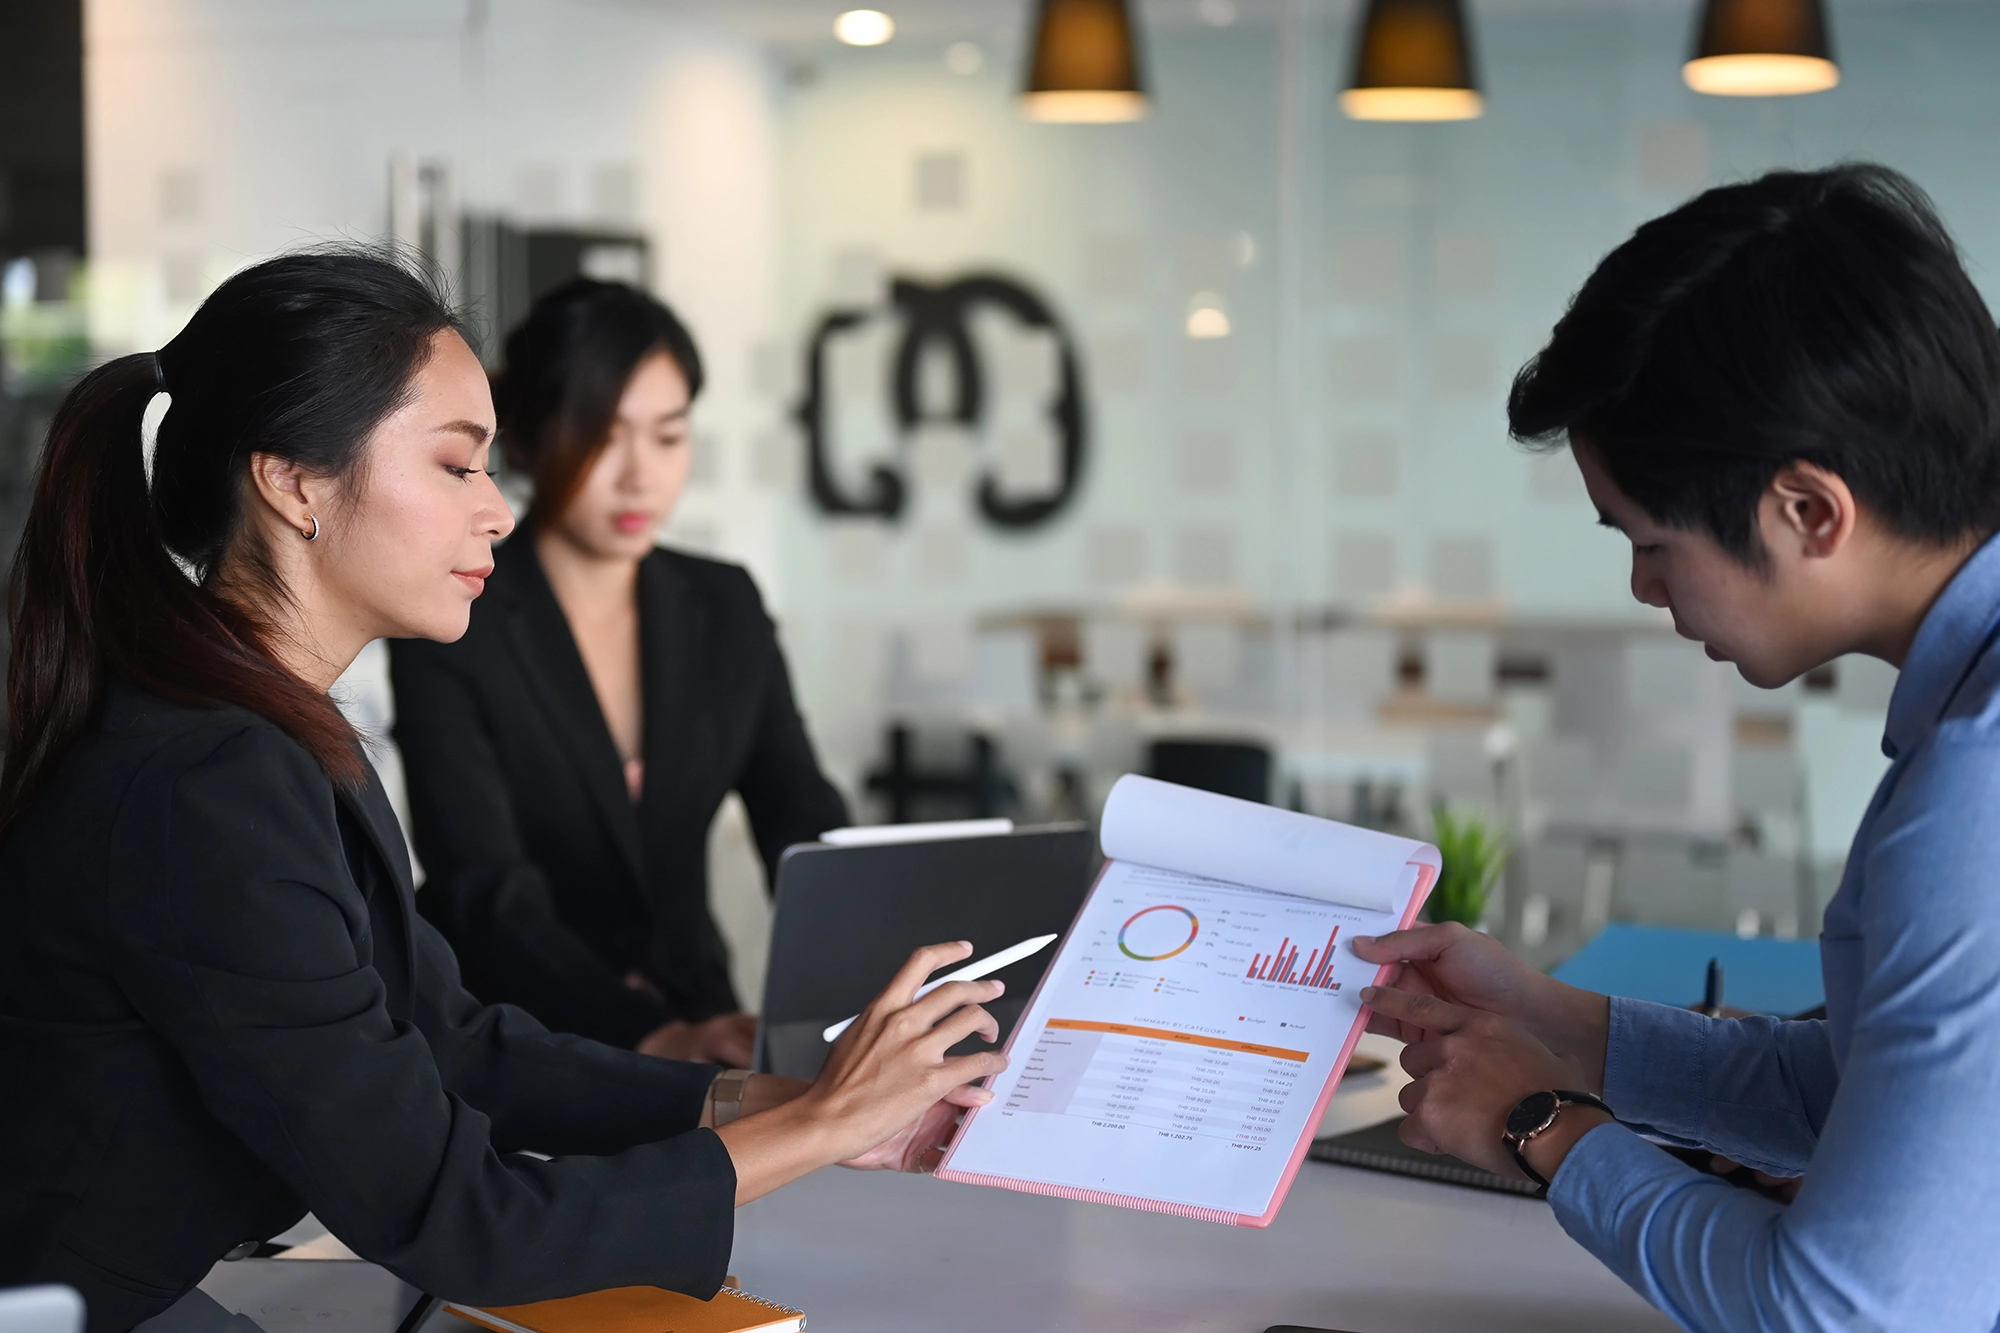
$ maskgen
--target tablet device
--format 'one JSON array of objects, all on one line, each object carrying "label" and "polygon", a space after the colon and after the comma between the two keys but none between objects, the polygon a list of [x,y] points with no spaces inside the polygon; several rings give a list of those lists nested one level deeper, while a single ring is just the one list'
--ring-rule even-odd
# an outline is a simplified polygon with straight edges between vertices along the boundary
[{"label": "tablet device", "polygon": [[[825,1028],[864,1009],[917,946],[959,939],[971,941],[976,959],[1032,936],[1067,931],[1089,887],[1099,860],[1094,836],[1084,823],[1023,827],[1007,833],[877,845],[799,844],[781,857],[754,1068],[800,1078],[816,1077],[830,1048],[822,1037]],[[1008,986],[1003,998],[987,1006],[1000,1023],[1003,1044],[1055,951],[1045,950],[994,975]],[[965,1049],[988,1049],[976,1036]]]}]

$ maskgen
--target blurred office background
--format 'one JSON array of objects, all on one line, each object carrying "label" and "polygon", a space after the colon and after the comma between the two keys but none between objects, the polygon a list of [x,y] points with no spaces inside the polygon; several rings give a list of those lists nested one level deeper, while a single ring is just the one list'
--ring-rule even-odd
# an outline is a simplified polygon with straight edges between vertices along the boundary
[{"label": "blurred office background", "polygon": [[[224,276],[255,257],[323,239],[396,239],[455,284],[487,353],[536,292],[577,271],[647,283],[687,317],[709,361],[693,485],[662,540],[749,565],[779,621],[807,719],[830,771],[870,819],[1090,817],[1116,774],[1150,768],[1335,817],[1422,834],[1439,804],[1504,826],[1514,850],[1487,926],[1547,962],[1615,920],[1809,937],[1882,761],[1877,744],[1893,672],[1849,659],[1779,692],[1753,691],[1629,597],[1624,539],[1598,528],[1567,454],[1533,457],[1505,439],[1506,387],[1596,259],[1640,222],[1705,187],[1777,166],[1880,159],[1931,190],[1991,296],[2000,243],[2000,8],[1986,0],[1835,0],[1825,6],[1840,86],[1806,96],[1705,97],[1685,83],[1696,0],[1467,0],[1462,8],[1484,114],[1452,123],[1376,123],[1343,113],[1364,7],[1352,0],[1140,0],[1128,6],[1146,95],[1142,119],[1092,125],[1031,120],[1019,100],[1037,8],[1020,0],[899,0],[866,47],[836,38],[836,2],[764,0],[20,0],[0,14],[0,258],[5,258],[0,537],[11,549],[40,432],[61,389],[92,358],[160,345]],[[714,831],[718,904],[752,996],[761,966],[761,877],[733,807]],[[347,685],[357,716],[386,720],[381,661],[371,654]]]}]

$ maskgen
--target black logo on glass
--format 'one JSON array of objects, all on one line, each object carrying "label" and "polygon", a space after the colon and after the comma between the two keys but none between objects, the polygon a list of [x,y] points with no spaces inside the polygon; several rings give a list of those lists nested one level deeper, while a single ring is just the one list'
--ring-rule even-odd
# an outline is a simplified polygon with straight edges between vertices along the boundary
[{"label": "black logo on glass", "polygon": [[[900,277],[890,285],[890,312],[902,320],[888,375],[892,419],[902,441],[927,425],[945,425],[974,433],[984,420],[992,386],[969,322],[974,312],[989,305],[1007,314],[1026,330],[1044,332],[1054,343],[1057,361],[1055,389],[1045,408],[1057,448],[1058,474],[1055,489],[1041,495],[1007,495],[989,466],[978,481],[978,510],[997,527],[1027,529],[1052,519],[1075,497],[1086,453],[1081,374],[1071,338],[1043,300],[1020,284],[1002,277],[977,273],[937,287]],[[830,456],[828,354],[831,342],[885,316],[881,310],[835,310],[820,321],[807,348],[804,396],[796,414],[807,444],[809,491],[821,511],[835,515],[874,515],[894,522],[906,507],[908,486],[901,469],[883,461],[869,467],[864,484],[851,494],[836,477]],[[923,389],[925,360],[940,354],[950,372],[943,402],[927,401]]]}]

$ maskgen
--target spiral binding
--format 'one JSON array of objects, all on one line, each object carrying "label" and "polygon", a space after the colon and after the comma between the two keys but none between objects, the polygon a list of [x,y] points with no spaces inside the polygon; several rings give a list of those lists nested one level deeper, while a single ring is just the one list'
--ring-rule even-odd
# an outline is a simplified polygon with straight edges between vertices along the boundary
[{"label": "spiral binding", "polygon": [[716,1294],[732,1296],[737,1299],[767,1308],[775,1312],[799,1317],[803,1328],[806,1316],[802,1311],[745,1291],[739,1288],[723,1288]]}]

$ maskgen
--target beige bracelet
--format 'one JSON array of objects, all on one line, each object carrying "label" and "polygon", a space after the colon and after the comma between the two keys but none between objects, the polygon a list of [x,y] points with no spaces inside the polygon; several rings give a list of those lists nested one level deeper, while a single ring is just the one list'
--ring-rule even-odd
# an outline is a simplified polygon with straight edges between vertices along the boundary
[{"label": "beige bracelet", "polygon": [[718,1075],[711,1085],[712,1126],[718,1129],[740,1117],[743,1111],[743,1100],[748,1081],[753,1077],[752,1070],[730,1069]]}]

